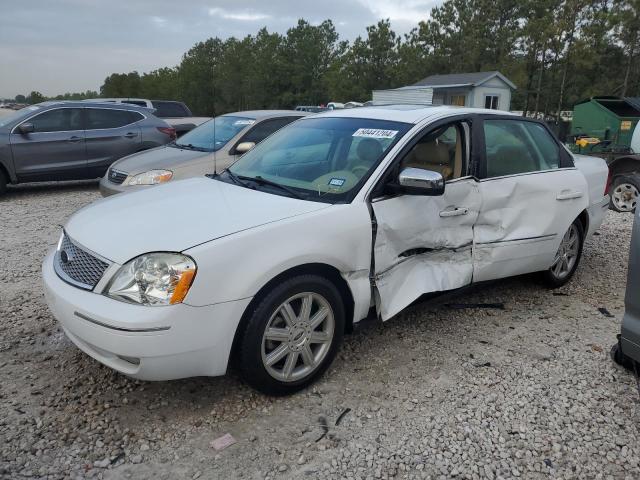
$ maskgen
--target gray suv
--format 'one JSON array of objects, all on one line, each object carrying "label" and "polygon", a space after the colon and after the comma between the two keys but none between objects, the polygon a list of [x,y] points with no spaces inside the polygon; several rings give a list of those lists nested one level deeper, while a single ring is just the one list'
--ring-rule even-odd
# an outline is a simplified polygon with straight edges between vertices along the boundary
[{"label": "gray suv", "polygon": [[132,105],[79,102],[46,102],[24,108],[10,115],[0,118],[0,194],[4,193],[6,185],[38,181],[51,181],[101,178],[114,161],[129,154],[164,145],[175,139],[175,130],[162,120],[155,117],[150,109]]},{"label": "gray suv", "polygon": [[[627,368],[633,370],[640,366],[640,209],[636,209],[630,251],[628,277],[625,301],[625,312],[622,323],[621,333],[618,337],[618,343],[613,346],[611,354],[615,362]],[[633,362],[637,362],[635,366]]]}]

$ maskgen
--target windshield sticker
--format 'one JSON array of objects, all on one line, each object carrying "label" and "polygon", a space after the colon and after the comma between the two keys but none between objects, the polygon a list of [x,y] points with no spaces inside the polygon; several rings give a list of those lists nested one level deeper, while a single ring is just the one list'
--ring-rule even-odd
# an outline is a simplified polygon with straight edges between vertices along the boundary
[{"label": "windshield sticker", "polygon": [[247,120],[238,120],[233,123],[234,126],[245,125],[251,125],[256,122],[254,121],[256,120],[245,119]]},{"label": "windshield sticker", "polygon": [[342,178],[331,178],[331,179],[328,183],[328,185],[340,187],[342,187],[346,181],[346,179]]},{"label": "windshield sticker", "polygon": [[361,128],[353,133],[352,137],[380,138],[378,139],[391,139],[395,137],[399,132],[394,130],[374,129],[366,128]]}]

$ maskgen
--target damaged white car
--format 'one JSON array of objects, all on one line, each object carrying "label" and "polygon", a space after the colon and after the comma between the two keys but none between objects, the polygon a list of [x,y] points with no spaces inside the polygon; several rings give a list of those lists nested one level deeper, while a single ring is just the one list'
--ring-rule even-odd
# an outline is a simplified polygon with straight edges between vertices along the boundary
[{"label": "damaged white car", "polygon": [[457,289],[472,283],[539,271],[553,287],[569,281],[578,265],[585,239],[599,227],[608,206],[606,163],[601,159],[571,155],[540,122],[493,111],[450,107],[387,106],[334,111],[300,120],[269,137],[222,174],[176,182],[148,190],[98,201],[77,212],[65,225],[58,247],[44,260],[43,273],[47,302],[69,338],[82,350],[104,364],[134,378],[153,380],[222,375],[232,362],[249,384],[266,393],[283,394],[302,389],[326,370],[334,358],[344,333],[373,309],[386,321],[425,293]]}]

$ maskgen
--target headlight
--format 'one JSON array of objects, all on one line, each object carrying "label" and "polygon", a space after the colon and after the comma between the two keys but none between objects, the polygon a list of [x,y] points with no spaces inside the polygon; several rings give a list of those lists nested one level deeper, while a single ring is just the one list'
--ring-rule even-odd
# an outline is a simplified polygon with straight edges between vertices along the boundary
[{"label": "headlight", "polygon": [[123,265],[110,282],[107,291],[107,296],[118,300],[150,306],[161,306],[181,303],[185,297],[194,279],[197,268],[194,260],[187,256],[176,253],[148,253],[140,256]]},{"label": "headlight", "polygon": [[151,170],[130,177],[125,180],[124,184],[125,186],[146,185],[151,185],[163,183],[169,181],[173,177],[173,172],[169,170]]}]

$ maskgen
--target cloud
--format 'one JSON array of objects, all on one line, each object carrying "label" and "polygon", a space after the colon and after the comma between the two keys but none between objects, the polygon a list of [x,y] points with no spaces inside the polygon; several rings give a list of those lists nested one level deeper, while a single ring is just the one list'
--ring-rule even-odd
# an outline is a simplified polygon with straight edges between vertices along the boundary
[{"label": "cloud", "polygon": [[271,15],[256,12],[246,11],[228,11],[218,7],[213,8],[209,8],[208,12],[209,16],[217,16],[225,19],[243,21],[247,21],[252,22],[269,19],[271,18]]},{"label": "cloud", "polygon": [[156,16],[152,16],[151,19],[152,23],[157,26],[161,28],[167,25],[167,19],[162,17]]},{"label": "cloud", "polygon": [[377,16],[381,18],[389,18],[391,22],[397,21],[404,22],[411,22],[416,24],[420,21],[428,19],[430,11],[436,4],[440,3],[433,0],[429,1],[421,0],[408,0],[395,2],[391,2],[383,0],[360,0],[363,4]]}]

